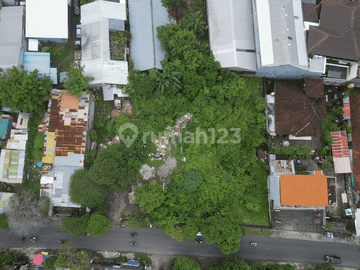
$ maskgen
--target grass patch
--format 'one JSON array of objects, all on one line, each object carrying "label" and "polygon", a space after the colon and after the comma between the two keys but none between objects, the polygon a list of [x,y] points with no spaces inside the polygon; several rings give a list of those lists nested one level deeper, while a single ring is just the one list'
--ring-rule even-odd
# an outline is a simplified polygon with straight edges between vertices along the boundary
[{"label": "grass patch", "polygon": [[149,228],[149,222],[146,221],[144,216],[130,216],[128,220],[126,222],[126,226],[132,228]]},{"label": "grass patch", "polygon": [[269,236],[271,234],[271,230],[269,229],[252,228],[250,227],[244,227],[245,231],[245,235],[258,236]]},{"label": "grass patch", "polygon": [[43,47],[43,51],[50,52],[51,54],[51,60],[54,66],[58,67],[59,71],[58,72],[66,71],[69,67],[70,68],[74,61],[74,54],[73,47],[75,42],[73,40],[69,39],[66,43],[45,43],[45,46]]},{"label": "grass patch", "polygon": [[148,264],[146,265],[151,265],[151,261],[152,262],[150,258],[147,256],[143,254],[135,253],[134,256],[134,260],[139,262],[141,263],[145,262]]},{"label": "grass patch", "polygon": [[42,206],[41,213],[43,216],[47,217],[49,212],[50,207],[50,203],[51,202],[48,201],[44,202]]}]

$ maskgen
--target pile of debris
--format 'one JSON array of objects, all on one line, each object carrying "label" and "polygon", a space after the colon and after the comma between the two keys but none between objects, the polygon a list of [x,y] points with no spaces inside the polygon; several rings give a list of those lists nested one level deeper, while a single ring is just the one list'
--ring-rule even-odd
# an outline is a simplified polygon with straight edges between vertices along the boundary
[{"label": "pile of debris", "polygon": [[166,178],[171,171],[172,170],[177,167],[177,161],[175,157],[168,157],[163,165],[160,166],[157,172],[158,175],[162,178]]},{"label": "pile of debris", "polygon": [[123,100],[122,102],[121,113],[130,114],[132,113],[132,105],[130,101],[131,100]]},{"label": "pile of debris", "polygon": [[139,171],[142,176],[144,180],[148,180],[154,177],[155,177],[155,168],[153,167],[148,166],[150,165],[144,164]]},{"label": "pile of debris", "polygon": [[155,137],[155,143],[157,147],[157,153],[155,154],[150,154],[150,156],[153,156],[153,161],[154,159],[158,160],[162,160],[165,156],[168,145],[170,148],[169,141],[171,141],[175,148],[176,146],[176,139],[180,134],[181,130],[185,129],[187,122],[191,120],[193,116],[189,113],[184,116],[177,119],[176,121],[176,125],[174,126],[169,126],[165,129],[169,130],[169,134],[172,134],[167,136],[166,135],[166,134],[160,138]]}]

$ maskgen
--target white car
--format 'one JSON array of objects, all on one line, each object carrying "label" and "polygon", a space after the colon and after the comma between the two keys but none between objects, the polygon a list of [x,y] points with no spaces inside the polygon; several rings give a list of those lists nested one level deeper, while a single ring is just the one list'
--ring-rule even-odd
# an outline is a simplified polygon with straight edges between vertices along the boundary
[{"label": "white car", "polygon": [[77,24],[76,27],[76,38],[81,38],[82,33],[81,29],[82,31],[81,27],[81,24]]}]

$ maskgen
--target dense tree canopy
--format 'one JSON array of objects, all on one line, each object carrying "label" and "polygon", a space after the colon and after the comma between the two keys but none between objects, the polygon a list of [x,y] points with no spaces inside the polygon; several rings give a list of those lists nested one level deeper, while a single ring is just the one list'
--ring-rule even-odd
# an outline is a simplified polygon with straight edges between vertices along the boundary
[{"label": "dense tree canopy", "polygon": [[[193,239],[200,230],[208,243],[218,243],[221,251],[227,254],[238,251],[241,237],[244,233],[244,229],[240,227],[240,223],[268,224],[268,213],[266,178],[266,165],[260,163],[256,156],[256,148],[265,141],[265,103],[258,86],[262,83],[260,78],[239,77],[236,73],[223,69],[210,52],[208,44],[200,40],[192,27],[187,27],[185,23],[165,25],[158,28],[158,35],[167,54],[167,58],[161,63],[169,70],[175,73],[181,87],[164,84],[163,89],[159,89],[159,70],[150,70],[147,74],[134,70],[130,72],[127,90],[133,103],[133,112],[138,122],[144,123],[150,131],[162,131],[169,125],[174,125],[174,119],[187,113],[193,114],[193,121],[187,123],[185,132],[192,132],[194,138],[193,143],[179,139],[176,156],[178,161],[178,172],[171,176],[172,183],[163,190],[152,183],[147,187],[139,187],[135,192],[136,200],[144,210],[167,234],[180,241],[186,238]],[[200,177],[191,175],[190,172],[197,172]],[[184,155],[187,163],[181,161]],[[183,148],[182,155],[179,148]]]},{"label": "dense tree canopy", "polygon": [[79,67],[74,67],[73,69],[69,69],[67,73],[69,77],[69,79],[65,79],[64,87],[71,95],[75,95],[79,98],[81,96],[83,92],[87,92],[88,88],[88,82],[94,79],[90,77],[85,77],[83,74],[83,69],[85,68]]},{"label": "dense tree canopy", "polygon": [[113,189],[117,189],[122,191],[127,189],[130,185],[139,175],[138,171],[141,165],[140,160],[136,152],[131,148],[127,148],[123,143],[118,143],[116,144],[108,145],[106,149],[102,149],[98,152],[97,157],[94,163],[91,167],[89,172],[89,176],[92,182],[109,190]]},{"label": "dense tree canopy", "polygon": [[37,70],[29,73],[22,68],[20,71],[15,67],[6,71],[10,74],[9,75],[5,73],[0,77],[0,95],[3,105],[9,107],[14,110],[18,110],[24,112],[29,112],[34,111],[40,113],[44,112],[46,107],[46,103],[49,99],[49,93],[52,88],[52,81],[48,78],[39,78]]},{"label": "dense tree canopy", "polygon": [[68,232],[78,237],[85,235],[86,233],[88,222],[90,218],[90,214],[88,213],[87,213],[81,217],[68,218],[62,219],[61,223],[63,231],[66,232]]},{"label": "dense tree canopy", "polygon": [[76,248],[77,246],[73,243],[69,242],[61,245],[60,246],[58,250],[58,257],[54,264],[55,268],[58,269],[58,268],[62,269],[66,268],[74,270],[85,270],[89,268],[90,267],[90,263],[91,255],[88,251],[81,250],[77,250]]},{"label": "dense tree canopy", "polygon": [[188,269],[195,270],[201,270],[201,267],[199,263],[193,259],[189,257],[185,256],[178,256],[175,262],[174,263],[173,270],[190,270]]},{"label": "dense tree canopy", "polygon": [[111,221],[104,216],[99,214],[95,214],[97,213],[93,214],[92,214],[88,222],[87,227],[87,232],[90,236],[95,237],[99,237],[104,234],[109,230],[111,225]]},{"label": "dense tree canopy", "polygon": [[83,207],[94,207],[103,202],[108,195],[107,189],[105,187],[97,185],[89,179],[88,171],[84,169],[79,170],[75,171],[71,178],[69,193],[71,201],[79,204]]}]

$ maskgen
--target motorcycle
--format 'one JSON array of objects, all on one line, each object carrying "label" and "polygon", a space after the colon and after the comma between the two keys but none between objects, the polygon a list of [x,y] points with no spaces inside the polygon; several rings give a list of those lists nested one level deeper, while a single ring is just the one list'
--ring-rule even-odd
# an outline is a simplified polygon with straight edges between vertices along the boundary
[{"label": "motorcycle", "polygon": [[137,242],[130,242],[129,245],[132,246],[136,246],[137,244]]},{"label": "motorcycle", "polygon": [[257,244],[256,242],[251,242],[250,244],[251,246],[255,246],[256,248]]},{"label": "motorcycle", "polygon": [[37,237],[34,236],[30,238],[30,241],[34,243],[35,241],[36,243]]},{"label": "motorcycle", "polygon": [[132,237],[136,237],[138,235],[136,233],[132,233],[131,236]]},{"label": "motorcycle", "polygon": [[66,241],[64,240],[59,240],[59,243],[62,244],[66,243]]},{"label": "motorcycle", "polygon": [[202,243],[202,240],[195,240],[195,244],[197,245]]},{"label": "motorcycle", "polygon": [[24,237],[19,237],[19,242],[21,242],[27,238]]}]

